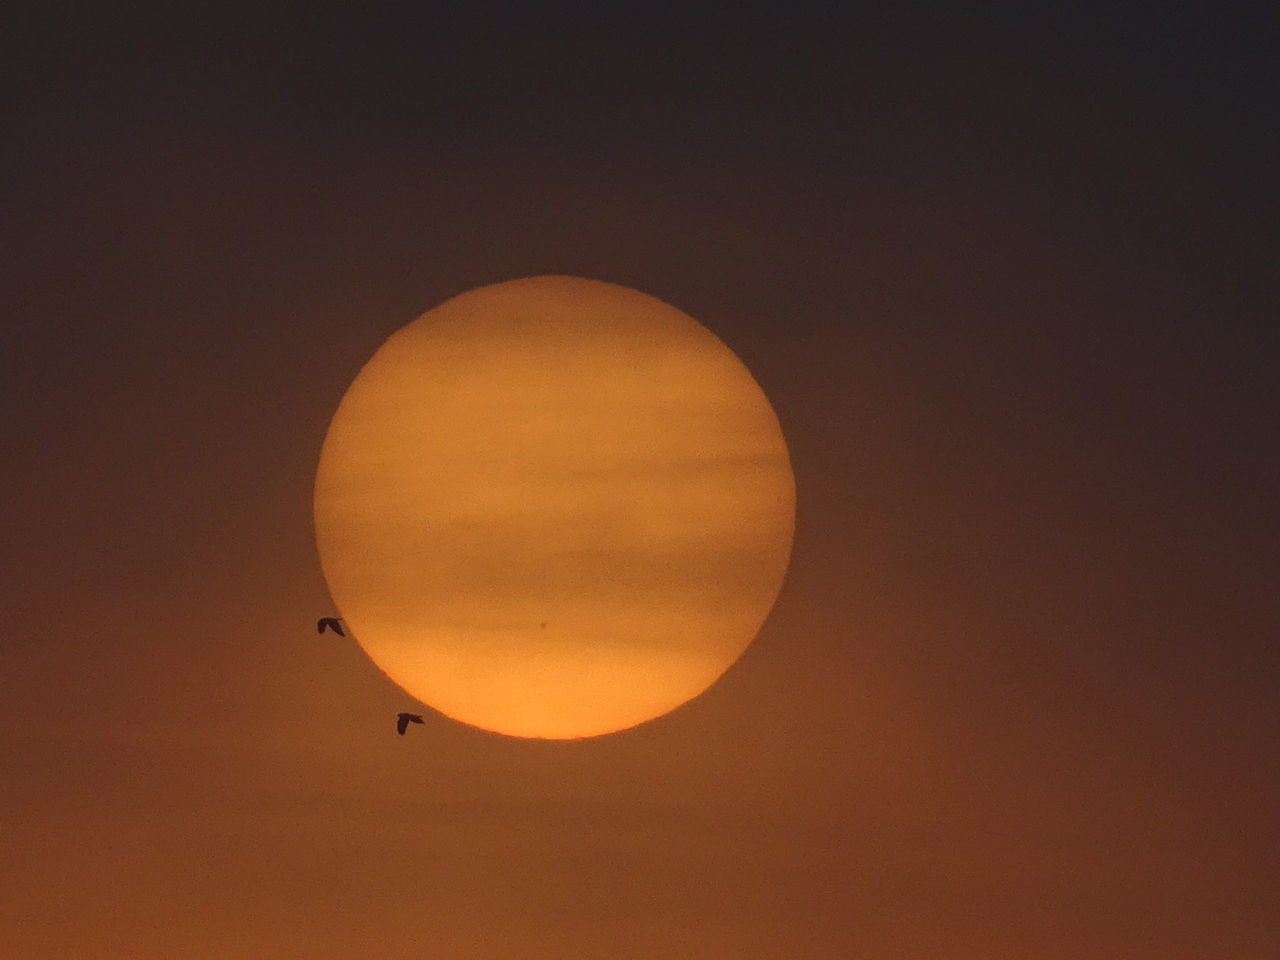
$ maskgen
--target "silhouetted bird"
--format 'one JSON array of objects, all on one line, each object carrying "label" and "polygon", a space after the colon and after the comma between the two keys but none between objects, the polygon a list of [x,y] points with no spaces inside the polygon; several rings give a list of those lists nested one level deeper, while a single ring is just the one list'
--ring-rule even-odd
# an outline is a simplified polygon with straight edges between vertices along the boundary
[{"label": "silhouetted bird", "polygon": [[402,712],[398,714],[397,723],[397,731],[400,735],[404,735],[409,723],[424,724],[423,716]]},{"label": "silhouetted bird", "polygon": [[340,618],[330,617],[323,617],[318,620],[317,625],[317,632],[322,634],[326,628],[332,629],[337,635],[345,637],[345,633],[340,624]]}]

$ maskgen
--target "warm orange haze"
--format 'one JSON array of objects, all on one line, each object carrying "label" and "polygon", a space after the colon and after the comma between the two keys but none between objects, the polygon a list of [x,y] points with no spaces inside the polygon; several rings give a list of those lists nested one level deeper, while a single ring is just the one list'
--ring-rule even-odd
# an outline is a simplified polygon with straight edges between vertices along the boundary
[{"label": "warm orange haze", "polygon": [[1275,172],[1280,166],[1280,4],[1072,5],[878,4],[518,3],[131,3],[8,3],[0,32],[4,193],[0,251],[0,960],[1275,960],[1280,957],[1280,324]]},{"label": "warm orange haze", "polygon": [[495,731],[524,737],[573,738],[619,730],[663,714],[697,695],[720,676],[754,637],[778,594],[794,532],[794,487],[787,451],[774,411],[745,367],[717,337],[675,308],[622,286],[569,277],[539,277],[488,286],[453,298],[393,335],[366,365],[344,397],[326,436],[316,480],[315,519],[322,565],[334,599],[365,651],[401,688],[453,718]]}]

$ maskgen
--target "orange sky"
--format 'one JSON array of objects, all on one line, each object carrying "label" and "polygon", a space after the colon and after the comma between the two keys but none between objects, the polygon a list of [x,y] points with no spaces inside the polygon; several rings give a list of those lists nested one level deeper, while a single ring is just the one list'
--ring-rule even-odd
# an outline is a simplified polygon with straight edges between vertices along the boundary
[{"label": "orange sky", "polygon": [[[1274,227],[1267,203],[1278,139],[1259,91],[1275,88],[1266,24],[1173,18],[1154,25],[1120,7],[1104,21],[881,18],[874,23],[614,13],[493,24],[471,13],[445,26],[400,13],[350,22],[320,3],[305,22],[270,11],[31,20],[6,39],[9,212],[3,220],[1,595],[6,641],[0,688],[0,944],[19,960],[640,958],[858,960],[1260,960],[1278,955],[1278,560]],[[315,554],[310,498],[322,438],[343,390],[386,336],[449,296],[493,281],[546,273],[588,276],[637,288],[683,308],[735,349],[772,401],[790,446],[798,500],[793,561],[776,608],[746,655],[709,692],[665,717],[614,737],[563,743],[508,740],[439,717],[396,737],[395,712],[415,707],[352,643],[314,630],[330,606]]]}]

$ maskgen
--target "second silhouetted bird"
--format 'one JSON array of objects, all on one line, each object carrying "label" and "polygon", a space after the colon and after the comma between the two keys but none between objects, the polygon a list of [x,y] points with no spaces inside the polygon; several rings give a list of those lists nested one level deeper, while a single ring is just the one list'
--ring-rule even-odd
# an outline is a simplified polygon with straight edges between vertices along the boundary
[{"label": "second silhouetted bird", "polygon": [[424,724],[423,716],[408,713],[400,712],[397,718],[397,730],[400,735],[404,735],[409,723]]},{"label": "second silhouetted bird", "polygon": [[317,625],[317,632],[322,634],[326,628],[332,629],[337,635],[345,637],[345,633],[341,626],[340,622],[341,618],[329,617],[323,617],[318,620]]}]

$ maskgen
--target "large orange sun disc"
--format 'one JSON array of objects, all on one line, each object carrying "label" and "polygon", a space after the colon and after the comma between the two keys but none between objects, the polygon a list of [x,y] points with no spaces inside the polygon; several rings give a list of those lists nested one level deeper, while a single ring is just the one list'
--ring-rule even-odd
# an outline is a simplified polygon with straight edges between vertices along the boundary
[{"label": "large orange sun disc", "polygon": [[678,309],[627,287],[557,275],[495,284],[452,298],[395,333],[369,360],[345,394],[326,434],[315,483],[315,525],[323,575],[348,626],[373,661],[406,692],[456,720],[516,737],[575,738],[617,731],[664,714],[701,693],[729,667],[755,637],[775,600],[788,562],[794,525],[794,480],[775,412],[743,364],[720,340]]}]

